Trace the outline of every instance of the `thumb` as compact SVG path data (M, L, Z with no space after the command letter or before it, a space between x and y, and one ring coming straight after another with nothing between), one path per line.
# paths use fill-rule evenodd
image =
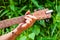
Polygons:
M26 15L30 14L30 10L29 10L24 14Z

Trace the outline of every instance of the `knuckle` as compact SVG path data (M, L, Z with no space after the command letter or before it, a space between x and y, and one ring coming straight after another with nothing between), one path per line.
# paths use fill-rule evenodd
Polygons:
M33 18L33 19L37 19L34 15Z
M26 20L26 23L30 24L30 20Z

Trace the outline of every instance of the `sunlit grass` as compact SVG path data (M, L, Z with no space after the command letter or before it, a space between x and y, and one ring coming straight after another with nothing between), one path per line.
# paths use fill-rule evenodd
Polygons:
M22 33L22 34L17 37L16 40L60 40L60 1L58 0L0 0L0 4L1 2L0 7L0 20L2 20L7 19L19 16L24 15L27 10L31 10L29 11L33 12L35 8L36 9L42 9L46 8L54 10L53 14L52 12L52 17L50 18L48 22L47 22L44 20L42 20L36 21L34 25L30 28L23 32ZM18 26L16 25L12 25L14 26L8 27L10 28L0 29L0 35L6 34L7 33L14 29L14 28Z

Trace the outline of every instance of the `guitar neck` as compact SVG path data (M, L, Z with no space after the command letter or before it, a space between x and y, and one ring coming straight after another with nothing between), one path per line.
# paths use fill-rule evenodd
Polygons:
M8 19L1 21L0 22L0 28L3 28L8 27L15 24L18 24L25 21L24 16L21 16L19 17Z
M24 18L25 16L20 16L20 17L12 18L12 19L6 19L6 20L0 21L0 28L10 27L8 27L15 24L18 24L25 21L25 18ZM46 19L46 18L50 18L51 17L51 14L50 15L48 15L48 17L47 16L46 14L48 14L54 11L53 10L48 10L48 11L46 11L46 12L45 11L40 11L40 10L39 11L35 11L34 13L31 14L36 17L37 19ZM45 13L44 12L45 12ZM43 15L42 15L43 14Z

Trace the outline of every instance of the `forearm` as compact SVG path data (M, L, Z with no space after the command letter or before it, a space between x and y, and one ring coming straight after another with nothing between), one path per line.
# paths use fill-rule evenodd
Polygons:
M24 24L23 25L19 24L19 26L14 30L9 33L2 36L0 36L0 39L3 40L15 40L15 38L25 30L34 24L34 23L38 18L39 20L39 18L42 19L45 18L43 19L47 18L50 18L51 16L51 14L47 14L43 13L43 11L41 12L46 16L41 15L41 18L40 18L40 13L41 14L39 11L38 10L37 15L35 12L33 16L31 15L26 15L26 17L23 17L26 19ZM39 12L39 15L38 13ZM35 16L36 16L36 17L35 18ZM39 16L39 17L38 17L38 16Z
M13 32L8 32L10 33L0 36L0 39L3 40L14 40L15 35L13 34L11 33Z
M10 27L11 25L18 24L24 21L24 19L25 21L24 16L19 16L21 17L17 17L9 19L8 19L1 21L0 22L0 29L3 28Z
M19 28L17 28L12 31L4 35L0 36L0 39L3 40L15 40L15 38L22 32L20 30L16 30Z
M0 36L0 39L3 40L15 40L15 38L25 30L30 27L28 25L30 24L25 25L27 26L22 27L20 23L20 25L12 31L7 34Z
M19 33L19 30L15 31L16 29L4 35L0 36L0 39L3 40L15 40L15 38L19 35L18 31Z

